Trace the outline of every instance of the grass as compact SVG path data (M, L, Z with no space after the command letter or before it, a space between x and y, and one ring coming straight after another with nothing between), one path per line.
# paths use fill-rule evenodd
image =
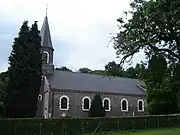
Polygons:
M170 129L164 129L150 130L146 130L131 132L126 132L112 133L98 133L100 134L97 133L93 135L180 135L180 128L170 128L172 129L168 128ZM87 135L91 135L93 134L89 134Z

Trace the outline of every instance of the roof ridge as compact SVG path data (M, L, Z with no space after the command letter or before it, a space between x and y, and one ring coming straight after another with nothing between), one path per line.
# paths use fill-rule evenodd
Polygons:
M116 78L120 78L132 80L139 80L140 82L140 79L130 78L126 77L112 76L104 75L98 74L84 73L79 72L75 72L71 71L73 72L69 71L57 70L55 68L56 71L61 72L66 72L74 74L79 74L83 75L81 74L87 75L98 76L102 76L103 78L107 77L106 78L110 77L109 78L113 77L112 78L112 79Z
M76 89L80 91L97 91L105 93L109 92L133 94L147 95L146 94L143 90L136 86L139 84L141 84L141 81L136 79L120 77L116 77L115 79L108 80L108 78L107 77L103 78L102 79L103 75L91 74L77 72L63 71L59 70L55 70L55 71L52 75L48 76L48 79L52 88L57 89Z

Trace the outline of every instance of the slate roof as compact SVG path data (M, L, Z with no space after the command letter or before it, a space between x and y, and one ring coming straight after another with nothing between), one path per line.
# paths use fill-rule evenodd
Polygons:
M40 32L41 40L41 46L53 48L52 44L50 31L49 26L48 19L46 15L45 18Z
M143 83L137 79L126 78L120 77L115 77L115 78L110 80L110 79L101 75L88 74L82 73L71 72L65 71L61 71L55 70L53 74L47 77L50 84L51 88L56 89L68 89L72 90L89 91L108 93L114 93L131 94L146 95L145 91L142 89L137 86Z

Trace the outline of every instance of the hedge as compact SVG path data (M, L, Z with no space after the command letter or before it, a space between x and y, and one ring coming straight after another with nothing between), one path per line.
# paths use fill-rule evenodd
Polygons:
M158 116L142 116L136 117L138 116L132 117L120 117L92 118L68 118L46 119L14 119L0 119L0 134L3 135L74 135L79 134L77 135L82 135L85 133L92 133L97 127L97 132L119 131L126 130L132 130L147 129L156 128L175 127L180 126L180 115L160 115Z

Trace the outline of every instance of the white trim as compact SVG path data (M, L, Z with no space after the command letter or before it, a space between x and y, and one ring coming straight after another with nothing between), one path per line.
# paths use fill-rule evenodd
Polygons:
M60 97L59 102L59 109L62 110L69 110L69 97L65 95L64 95ZM66 98L67 100L67 108L61 108L61 102L62 98Z
M144 88L140 85L137 85L137 87L138 87L144 91L146 92L148 90Z
M48 65L49 61L49 53L47 51L43 51L43 55L45 52L47 55L47 60L46 62Z
M137 102L137 108L138 112L143 112L144 110L144 101L141 99L140 98ZM139 104L140 100L142 103L142 110L139 110Z
M108 100L109 105L108 103L109 108L108 106L109 109L107 110L106 108L105 111L111 111L111 102L109 98L104 98L103 101L103 108L104 106L104 101L107 100Z
M91 100L88 96L84 96L86 97L83 97L82 102L82 110L85 111L89 111L89 110L91 106ZM89 109L84 109L84 100L87 99L89 100Z
M38 100L41 101L42 99L42 94L39 94L38 96Z
M127 112L128 110L128 100L125 98L124 98L121 100L121 111ZM126 110L122 110L123 109L122 102L125 101L126 101Z

